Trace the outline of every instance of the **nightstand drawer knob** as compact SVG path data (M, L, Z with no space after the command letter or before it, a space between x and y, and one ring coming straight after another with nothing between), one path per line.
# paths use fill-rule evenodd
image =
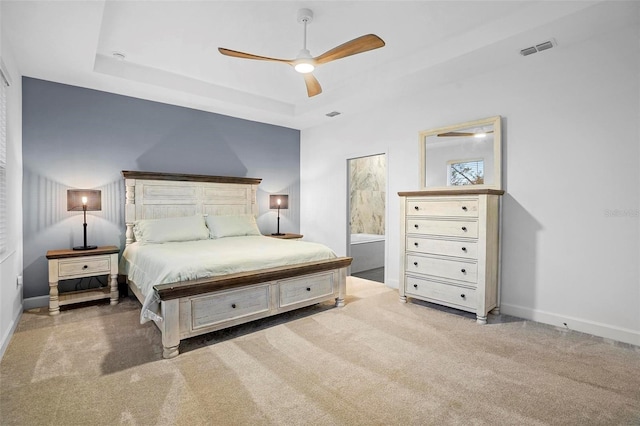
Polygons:
M466 252L467 250L467 248L466 247L462 247L462 251Z
M312 290L310 289L312 288L308 287L307 286L306 291L310 291L309 292Z
M418 244L420 243L416 242L413 244L417 247L420 245Z
M418 262L414 262L414 264L413 262L414 266L418 266Z
M466 233L467 229L464 225L461 229L463 230L461 231L465 231Z
M420 209L419 208L418 206L414 206L414 208L416 211Z
M466 297L465 294L461 294L460 297L464 299Z
M468 210L466 206L462 206L462 210L465 211L467 211Z
M232 304L231 306L234 310L236 308L236 304Z
M466 269L462 268L461 271L463 274L466 273Z
M416 224L413 226L417 229L420 227L418 226L420 225Z
M415 286L413 287L417 289L418 287L418 285L417 284L412 285Z
M88 267L88 265L84 265L83 268L83 269L87 269Z

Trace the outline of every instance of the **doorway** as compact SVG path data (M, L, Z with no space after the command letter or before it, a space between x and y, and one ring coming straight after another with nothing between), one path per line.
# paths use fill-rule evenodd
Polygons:
M348 213L347 252L353 259L351 266L351 275L370 280L384 283L386 237L385 233L386 201L386 154L377 154L348 159Z

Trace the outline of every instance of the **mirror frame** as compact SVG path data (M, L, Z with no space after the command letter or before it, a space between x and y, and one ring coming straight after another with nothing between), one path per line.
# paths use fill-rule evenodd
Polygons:
M502 144L501 115L491 117L423 131L419 132L420 164L420 190L447 191L457 191L461 192L473 189L491 189L502 190L502 152L501 148ZM426 141L427 137L443 133L484 126L493 125L493 135L494 139L493 150L494 159L493 183L489 184L450 186L426 186L426 160L427 150Z

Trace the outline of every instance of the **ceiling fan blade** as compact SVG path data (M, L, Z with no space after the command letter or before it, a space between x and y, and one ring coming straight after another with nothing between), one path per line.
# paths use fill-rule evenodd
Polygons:
M437 137L472 137L476 135L478 133L474 132L445 132L447 133L443 133L437 134ZM485 131L487 132L482 132L487 134L489 133L493 133L493 131Z
M474 133L464 132L448 132L444 133L441 133L436 136L440 137L467 137L474 136Z
M224 55L238 58L258 60L277 62L280 62L289 64L293 64L294 60L290 60L274 58L255 55L253 54L236 51L224 48L218 48L219 52Z
M313 59L317 66L332 61L353 55L365 52L385 46L385 42L380 38L373 34L368 34L349 41L330 50Z
M312 97L322 93L322 89L317 79L310 73L303 74L303 75L307 89L308 97Z

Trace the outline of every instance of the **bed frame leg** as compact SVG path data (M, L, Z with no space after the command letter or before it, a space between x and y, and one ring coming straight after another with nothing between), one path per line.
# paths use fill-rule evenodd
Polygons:
M179 299L172 299L174 300L162 301L161 304L161 310L163 319L162 324L162 329L163 358L168 359L178 356L179 352L179 345L180 341L179 334Z
M338 291L338 297L336 298L335 307L342 307L345 305L346 287L346 273L347 267L340 269L338 273L339 286Z

